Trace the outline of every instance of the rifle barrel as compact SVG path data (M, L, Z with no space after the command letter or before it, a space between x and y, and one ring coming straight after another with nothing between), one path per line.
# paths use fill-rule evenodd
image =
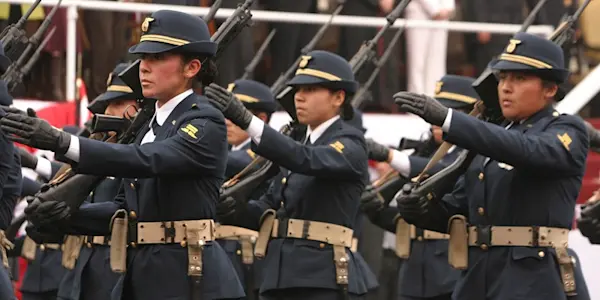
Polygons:
M381 57L376 63L376 67L368 79L365 83L352 99L351 104L354 108L359 108L364 101L364 95L370 87L376 78L380 71L382 66L384 65L391 55L400 37L404 30L404 28L400 28L395 34L389 44L387 49L384 52Z
M208 13L204 16L203 20L207 23L211 21L214 17L216 13L221 6L222 2L222 0L216 0L210 8Z
M533 24L538 13L546 2L548 0L539 0L536 4L536 5L531 11L523 23L521 27L518 32L525 32L530 25Z
M276 29L272 29L257 51L251 62L246 66L245 71L245 72L241 78L242 79L248 79L253 73L256 67L262 58L267 48L276 32Z

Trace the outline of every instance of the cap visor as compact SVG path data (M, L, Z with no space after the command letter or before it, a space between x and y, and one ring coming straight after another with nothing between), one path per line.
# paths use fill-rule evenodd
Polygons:
M180 46L175 46L159 42L147 41L143 41L129 48L129 53L134 54L149 54L160 53L170 51Z
M323 83L328 81L324 81L324 79L307 75L301 74L302 75L297 75L291 79L288 83L289 86L304 85L322 84Z

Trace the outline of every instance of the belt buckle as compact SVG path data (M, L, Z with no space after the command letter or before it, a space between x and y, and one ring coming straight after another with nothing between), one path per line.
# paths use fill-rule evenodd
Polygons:
M307 239L309 235L309 231L310 223L308 220L304 220L303 222L302 233L302 237L303 239Z
M476 245L478 246L483 250L487 250L490 245L491 247L491 242L492 238L491 236L492 232L491 230L492 226L491 225L487 225L483 226L479 225L477 226L476 227L476 238L477 236Z
M532 235L532 239L531 243L533 247L539 247L539 243L540 235L539 230L540 230L539 226L533 226L531 227Z
M287 218L281 218L283 219L279 219L277 231L277 238L286 238L288 235L289 234L288 229L288 225L289 219Z
M162 226L164 230L164 237L165 243L169 243L168 242L169 237L171 239L171 243L175 243L176 230L175 229L174 221L170 221L170 227L168 227L166 226L167 222L162 222Z

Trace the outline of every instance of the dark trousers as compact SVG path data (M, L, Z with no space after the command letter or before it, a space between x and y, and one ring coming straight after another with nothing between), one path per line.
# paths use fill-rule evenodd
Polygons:
M397 299L402 300L451 300L451 294L447 294L445 295L441 295L434 297L423 298L419 297L402 296L402 295Z
M53 291L38 293L34 293L22 292L22 300L56 300L57 298L57 289Z
M274 290L263 293L260 296L260 300L328 300L332 300L343 299L340 293L340 291L331 289L315 288L290 288L288 289ZM364 300L366 296L362 295L357 295L349 294L347 299L352 300Z
M383 255L382 258L381 269L379 273L378 280L380 285L377 291L377 300L396 300L398 296L398 278L400 265L402 261L397 256L394 251L387 249L382 250Z

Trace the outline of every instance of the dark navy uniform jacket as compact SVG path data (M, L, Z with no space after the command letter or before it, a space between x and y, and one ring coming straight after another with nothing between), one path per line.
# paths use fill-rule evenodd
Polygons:
M358 210L360 197L368 180L367 151L363 133L339 118L329 126L313 145L304 145L282 135L265 124L259 145L253 143L252 148L257 154L275 162L283 168L279 175L275 177L266 195L259 200L249 202L248 210L253 216L255 230L258 226L259 218L266 209L273 208L278 209L278 219L290 218L326 222L353 228ZM299 239L276 238L270 241L266 252L264 276L260 291L300 287L337 289L332 246L314 241ZM348 292L355 294L363 294L367 292L367 287L354 259L354 255L348 248L349 266L349 279Z
M448 240L426 240L420 241L415 239L411 241L411 249L410 256L401 263L399 278L399 294L411 297L434 297L452 293L460 272L449 265L448 260ZM458 156L462 149L456 148L442 158L429 173L434 173L451 164ZM425 165L429 162L428 158L409 156L411 171L411 178L416 176L424 169Z
M176 106L163 124L154 131L156 137L155 142L139 145L143 137L150 130L148 125L137 135L135 144L126 145L112 144L86 139L80 139L80 159L74 170L81 173L124 178L119 194L113 202L84 205L72 219L80 233L90 235L108 235L109 218L119 207L135 212L139 222L215 219L216 205L225 170L227 155L226 128L223 115L209 104L206 98L192 93ZM188 250L177 244L163 245L139 245L128 250L128 266L126 279L119 282L112 296L117 299L125 281L128 288L132 289L138 299L189 299L191 282L187 276ZM243 297L244 293L230 261L218 243L206 242L203 253L203 292L206 299ZM196 127L197 133L189 134L188 126Z
M465 114L453 111L450 128L443 138L451 143L478 153L467 171L458 181L453 192L445 196L442 202L451 214L458 213L466 215L471 225L532 226L543 226L571 228L576 200L582 182L588 150L588 135L583 121L575 116L558 114L549 106L521 123L506 129L500 126L482 122ZM469 266L458 281L454 295L456 299L565 299L554 251L543 247L491 247L486 251L476 247L469 247Z
M219 239L218 241L229 257L245 290L247 290L246 284L249 282L245 275L250 275L251 272L254 288L258 289L262 277L261 273L262 267L262 261L255 258L254 262L249 268L243 264L241 253L241 246L239 242L234 240ZM251 143L249 142L238 150L229 151L226 172L226 179L230 178L245 168L257 155L250 149ZM237 226L238 224L228 224L221 223L225 225L232 225ZM260 192L254 194L263 195Z
M409 258L403 260L399 271L398 284L399 293L403 296L428 298L452 293L455 284L459 276L459 271L452 268L448 262L448 244L447 240L426 240L420 241L415 239L411 241L411 249ZM386 207L375 216L372 222L382 228L393 233L396 231L396 223L397 211L396 207ZM430 160L429 158L414 156L409 156L410 166L410 171L407 178L413 178L419 175ZM453 151L448 153L435 165L426 173L430 174L434 174L452 163L458 156L462 149L456 147Z
M360 269L359 273L362 274L364 282L368 291L374 291L379 287L379 283L376 276L373 272L368 264L365 260L360 251L355 251L353 256L356 266ZM363 213L359 213L356 218L354 230L354 238L359 238L363 227L364 217Z
M232 177L241 171L252 162L256 155L250 148L251 143L247 143L242 147L238 150L229 151L227 159L227 163L225 175L225 178L228 179Z
M58 294L59 299L72 300L77 300L81 299L90 300L101 300L110 299L111 293L121 274L114 273L110 268L109 261L110 255L109 246L95 245L88 247L87 245L81 248L80 253L73 270L68 270L62 280L59 287ZM107 177L90 195L87 201L90 203L112 202L118 192L119 187L121 183L121 179Z
M0 150L2 154L0 161L0 192L0 225L2 230L6 230L12 219L16 202L20 195L22 178L21 174L20 157L18 153L14 148L13 143L8 140L3 132L0 132ZM15 299L13 288L8 270L0 264L0 299ZM0 263L2 263L2 258L0 258Z

